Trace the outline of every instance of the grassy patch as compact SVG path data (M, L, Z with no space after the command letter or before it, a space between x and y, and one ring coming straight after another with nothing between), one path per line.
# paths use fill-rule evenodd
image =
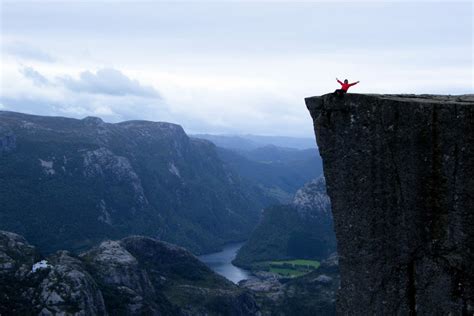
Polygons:
M253 270L267 271L278 274L285 277L297 277L308 273L319 268L320 264L318 261L314 260L298 259L293 260L271 261L260 262L254 265Z
M294 259L296 260L275 261L269 261L268 263L271 265L290 265L293 267L300 267L310 269L315 269L319 268L320 264L320 262L315 260L299 259Z
M270 267L269 272L275 273L285 277L296 277L301 276L309 272L310 271L306 272L293 269L277 268Z

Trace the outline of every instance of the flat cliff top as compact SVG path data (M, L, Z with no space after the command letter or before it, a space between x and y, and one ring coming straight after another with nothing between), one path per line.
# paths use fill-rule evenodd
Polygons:
M340 100L359 101L366 99L373 99L388 100L411 103L421 103L444 104L470 104L474 105L474 94L456 95L439 95L423 94L419 95L411 94L362 94L348 93ZM324 99L328 98L335 97L332 93L319 96L315 96L306 98L306 100L317 99Z

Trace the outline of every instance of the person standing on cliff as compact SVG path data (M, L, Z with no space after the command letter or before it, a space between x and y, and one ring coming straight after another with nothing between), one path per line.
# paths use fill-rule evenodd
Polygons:
M337 78L336 77L337 82L341 85L341 89L334 90L336 91L333 93L339 96L343 96L348 90L351 86L355 85L361 81L352 82L354 83L349 83L347 79L344 80L344 82L342 82Z

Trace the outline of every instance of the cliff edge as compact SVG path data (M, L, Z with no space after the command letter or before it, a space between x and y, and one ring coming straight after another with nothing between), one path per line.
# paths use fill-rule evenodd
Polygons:
M323 162L328 194L331 200L340 261L341 287L338 295L337 310L339 314L362 315L373 314L386 315L457 315L474 313L474 184L474 95L452 96L424 95L373 95L349 94L341 98L328 94L320 97L305 98L306 104L312 116L318 145Z

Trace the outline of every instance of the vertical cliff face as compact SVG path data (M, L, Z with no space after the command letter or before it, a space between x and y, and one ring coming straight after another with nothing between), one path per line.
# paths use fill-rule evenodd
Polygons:
M327 95L305 99L312 117L327 184L327 190L331 200L340 257L341 287L338 297L337 309L340 314L400 314L404 315L471 314L474 310L474 95L459 96L367 95L348 94L342 98Z

